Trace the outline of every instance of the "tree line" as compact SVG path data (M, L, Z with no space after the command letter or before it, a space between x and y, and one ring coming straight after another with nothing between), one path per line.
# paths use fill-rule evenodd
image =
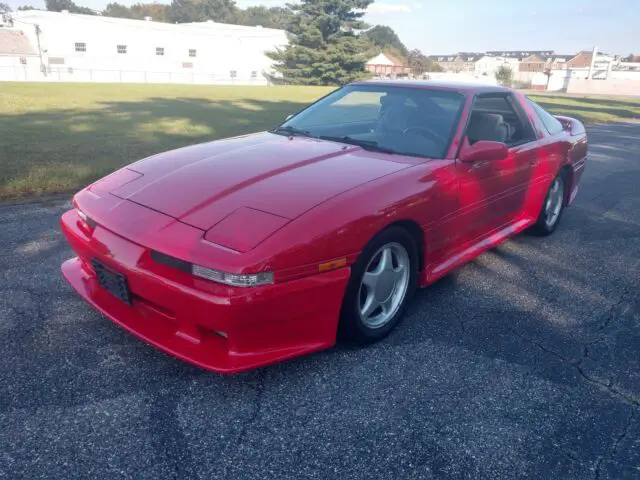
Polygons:
M107 5L103 11L97 11L78 5L72 0L45 0L46 10L59 12L65 10L73 13L143 20L150 16L154 21L172 23L200 22L210 20L214 22L282 29L288 32L289 44L282 50L267 53L276 63L274 67L289 84L341 85L367 76L366 61L381 52L392 55L410 68L413 74L418 75L430 71L438 71L440 67L417 49L409 50L390 27L381 25L369 26L361 19L374 0L306 0L280 7L253 6L242 9L232 0L172 0L171 4L149 3L139 3L129 6L114 2ZM0 3L0 11L4 8L8 11L8 5ZM25 10L34 8L27 6L19 8Z

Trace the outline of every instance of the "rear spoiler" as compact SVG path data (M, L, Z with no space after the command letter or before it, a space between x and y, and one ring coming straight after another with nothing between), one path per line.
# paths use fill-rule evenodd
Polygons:
M574 118L558 115L553 116L563 125L564 130L568 132L572 136L576 136L581 135L586 133L584 125L578 120Z

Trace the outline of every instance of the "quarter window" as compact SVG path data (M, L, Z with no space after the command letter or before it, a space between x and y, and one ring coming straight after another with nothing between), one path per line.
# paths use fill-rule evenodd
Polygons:
M529 99L528 100L530 104L545 127L548 132L552 135L558 134L564 130L563 126L560 121L555 118L549 113L536 103Z

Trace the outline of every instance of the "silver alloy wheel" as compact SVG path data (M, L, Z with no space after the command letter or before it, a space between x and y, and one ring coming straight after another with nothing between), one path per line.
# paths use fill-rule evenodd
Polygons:
M398 243L394 242L383 245L373 256L366 268L361 281L358 297L358 308L362 322L368 327L373 329L382 327L390 321L398 310L403 301L408 290L411 266L409 255L405 247Z
M547 227L550 228L556 223L560 215L564 201L564 183L560 177L556 177L553 182L550 188L545 205L545 222Z

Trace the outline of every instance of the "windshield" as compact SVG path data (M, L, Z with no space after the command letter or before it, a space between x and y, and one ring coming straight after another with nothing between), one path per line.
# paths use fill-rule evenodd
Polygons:
M359 145L367 149L393 153L442 159L446 154L466 98L462 94L444 90L376 85L350 85L339 90L322 99L290 119L272 132L281 134L309 136Z

